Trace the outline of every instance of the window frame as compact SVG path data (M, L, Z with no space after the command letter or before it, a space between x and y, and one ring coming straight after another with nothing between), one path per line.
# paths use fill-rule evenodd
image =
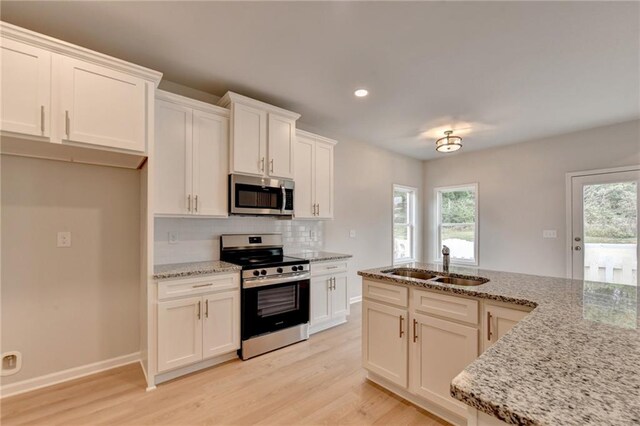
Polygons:
M392 184L391 204L392 212L391 216L392 234L391 243L392 261L392 265L404 264L416 262L417 246L416 236L417 234L416 230L417 226L416 222L418 199L418 189L410 186L398 184ZM406 192L412 195L407 216L408 216L407 226L411 233L411 257L407 258L400 258L396 259L395 254L395 228L394 197L396 191Z
M474 260L468 260L458 259L451 257L450 264L465 266L479 266L479 186L477 182L473 183L463 184L447 186L435 187L434 192L435 201L434 203L435 209L434 213L435 223L435 262L443 262L441 250L442 245L441 236L442 215L441 212L441 194L445 192L453 192L467 189L473 191L475 195L475 210L474 214L475 218L474 229L475 236L474 243Z

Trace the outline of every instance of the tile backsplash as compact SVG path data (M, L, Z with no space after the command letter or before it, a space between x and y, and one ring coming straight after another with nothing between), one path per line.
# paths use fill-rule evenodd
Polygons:
M231 217L226 219L155 218L154 255L155 264L164 264L216 260L220 258L220 235L230 233L282 233L285 253L291 254L307 250L320 250L324 248L323 221L295 220L281 220L265 217ZM175 242L170 242L170 234L175 237Z

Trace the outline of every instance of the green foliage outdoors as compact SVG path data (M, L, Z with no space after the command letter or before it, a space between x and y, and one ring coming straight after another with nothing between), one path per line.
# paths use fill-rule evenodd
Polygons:
M471 191L452 191L441 193L441 203L442 223L475 223L475 194Z
M622 183L588 185L584 187L584 231L586 243L635 243L637 234L637 190L635 182L624 182Z

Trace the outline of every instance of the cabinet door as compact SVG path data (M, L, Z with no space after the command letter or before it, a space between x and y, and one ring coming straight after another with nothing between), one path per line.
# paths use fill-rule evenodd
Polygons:
M514 326L526 316L528 315L528 311L524 311L486 303L484 306L483 327L483 349L486 349L507 333Z
M144 80L114 70L75 59L64 57L61 66L61 100L62 110L60 114L62 140L103 146L140 152L146 152L146 92Z
M202 360L202 297L167 301L158 303L158 371L165 371Z
M154 167L154 213L180 215L190 213L190 196L192 189L192 109L160 100L156 100L155 134Z
M295 129L296 121L291 119L271 113L269 113L268 118L268 175L273 177L286 178L293 178L294 174L294 158L295 142L296 138Z
M204 321L203 330L203 357L204 359L234 351L240 347L240 296L239 291L233 291L203 296Z
M325 143L318 141L315 148L315 200L318 206L318 217L323 218L333 218L334 213L333 198L333 150L334 148L332 144Z
M331 292L331 306L332 318L339 316L344 316L349 314L349 308L348 285L347 274L342 274L334 276L334 288Z
M468 365L476 359L478 354L478 329L425 315L411 313L411 348L409 373L410 381L410 391L429 400L442 407L461 416L467 417L467 405L449 396L451 380L456 376Z
M302 136L297 136L296 148L294 152L295 156L295 180L294 209L296 218L314 218L314 189L315 167L314 156L315 140Z
M193 111L193 189L192 193L194 198L193 212L200 215L227 216L228 210L228 119L217 115L198 111Z
M262 176L266 174L266 158L267 136L266 132L267 126L267 113L259 109L236 103L232 105L232 133L231 137L232 151L231 163L230 167L233 173L243 173Z
M331 319L331 289L330 277L326 276L324 277L312 278L310 282L310 326L313 327Z
M50 106L51 80L51 56L50 52L12 40L3 38L0 48L0 62L1 90L2 94L1 107L2 116L0 125L2 130L29 135L50 136L50 122L51 110Z
M407 336L407 326L408 318L406 310L396 308L365 300L363 304L363 320L362 345L363 366L370 371L402 387L407 387L407 369L408 365L407 352L408 341Z

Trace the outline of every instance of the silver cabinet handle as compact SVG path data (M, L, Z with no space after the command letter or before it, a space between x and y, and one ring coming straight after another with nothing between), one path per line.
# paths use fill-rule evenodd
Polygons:
M317 207L317 216L321 215L320 214L320 205L318 202Z
M213 283L206 283L208 284L204 284L192 285L192 288L196 288L209 287L213 285Z
M265 159L266 158L262 157L261 162L261 171L264 172L265 168Z
M336 279L337 278L333 277L333 289L336 290Z
M328 290L330 290L331 292L332 288L332 282L330 277L327 282L328 286Z
M65 112L65 131L68 138L70 135L70 121L69 112L67 109Z
M208 299L206 299L205 302L205 318L208 318L209 316L209 306Z
M201 319L201 301L198 301L198 305L197 318L200 319Z
M335 265L333 266L329 266L325 269L336 269L339 267Z
M44 133L45 131L45 109L44 105L42 105L40 110L41 126L41 132Z
M188 200L187 207L189 212L191 212L191 195L189 194L187 198L188 198L187 202Z
M401 315L400 314L399 321L399 337L402 338L404 333L403 326L404 317Z
M272 158L270 161L270 172L273 173L274 171L274 161Z
M195 212L198 212L198 195L196 195L195 198Z

